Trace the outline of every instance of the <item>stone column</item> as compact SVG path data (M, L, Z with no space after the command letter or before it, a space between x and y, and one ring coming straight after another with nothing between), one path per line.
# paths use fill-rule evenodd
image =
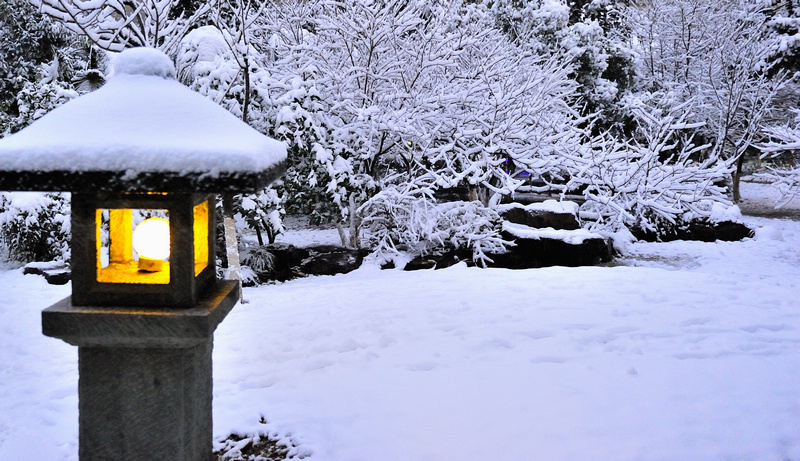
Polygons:
M214 330L239 299L238 283L234 281L218 282L216 287L194 307L186 309L161 308L75 307L68 298L42 311L43 333L79 347L79 440L81 461L130 460L153 461L157 460L184 461L212 460L212 367L211 358Z

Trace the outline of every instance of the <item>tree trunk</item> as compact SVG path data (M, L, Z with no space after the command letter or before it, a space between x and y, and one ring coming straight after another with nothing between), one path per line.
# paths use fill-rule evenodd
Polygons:
M355 249L360 249L360 238L359 240L361 220L359 216L357 215L356 210L355 200L352 194L351 196L350 194L349 201L350 227L349 232L350 242L350 246Z
M273 244L275 241L276 235L277 235L274 229L262 218L261 221L267 233L268 241L269 244Z
M250 102L250 78L249 65L249 61L246 56L244 60L245 66L243 69L244 85L245 87L244 92L244 96L242 114L242 120L246 123L248 123L248 114Z
M473 186L469 186L469 201L478 201L478 194L477 187Z
M259 246L263 246L264 245L261 231L259 225L258 227L258 223L253 226L255 229Z
M340 222L335 226L337 226L337 230L341 241L342 246L347 246L348 242L348 240L344 231L344 229L341 223Z
M740 188L740 180L743 168L744 159L744 155L741 155L736 162L736 170L732 174L732 191L733 199L734 203L738 203L741 199Z

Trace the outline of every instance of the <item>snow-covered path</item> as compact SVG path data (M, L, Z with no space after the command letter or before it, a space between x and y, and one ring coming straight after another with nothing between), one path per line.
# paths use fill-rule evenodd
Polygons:
M748 218L750 224L760 228L756 238L740 242L635 244L626 266L540 269L519 271L454 268L438 271L406 272L365 267L348 275L310 278L245 290L250 303L237 306L217 331L215 347L215 435L221 438L232 432L270 431L293 438L312 459L328 461L437 460L800 460L800 226L799 222ZM39 311L68 293L68 288L48 286L39 278L4 269L0 276L0 460L77 460L77 369L75 348L40 334Z

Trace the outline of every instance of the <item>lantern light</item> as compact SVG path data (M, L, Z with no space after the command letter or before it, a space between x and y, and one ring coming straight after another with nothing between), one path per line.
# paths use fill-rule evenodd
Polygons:
M132 242L133 247L139 255L138 269L141 271L152 272L156 272L162 269L163 261L170 256L170 234L169 221L162 218L148 218L137 226L133 233Z

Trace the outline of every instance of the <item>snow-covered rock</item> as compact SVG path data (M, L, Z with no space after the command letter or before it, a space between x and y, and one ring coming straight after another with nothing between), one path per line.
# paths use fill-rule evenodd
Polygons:
M498 209L504 219L510 222L535 228L551 228L559 230L574 230L580 228L577 216L579 206L575 202L567 201L558 201L550 199L540 203L533 203L526 205L515 203L501 205Z

